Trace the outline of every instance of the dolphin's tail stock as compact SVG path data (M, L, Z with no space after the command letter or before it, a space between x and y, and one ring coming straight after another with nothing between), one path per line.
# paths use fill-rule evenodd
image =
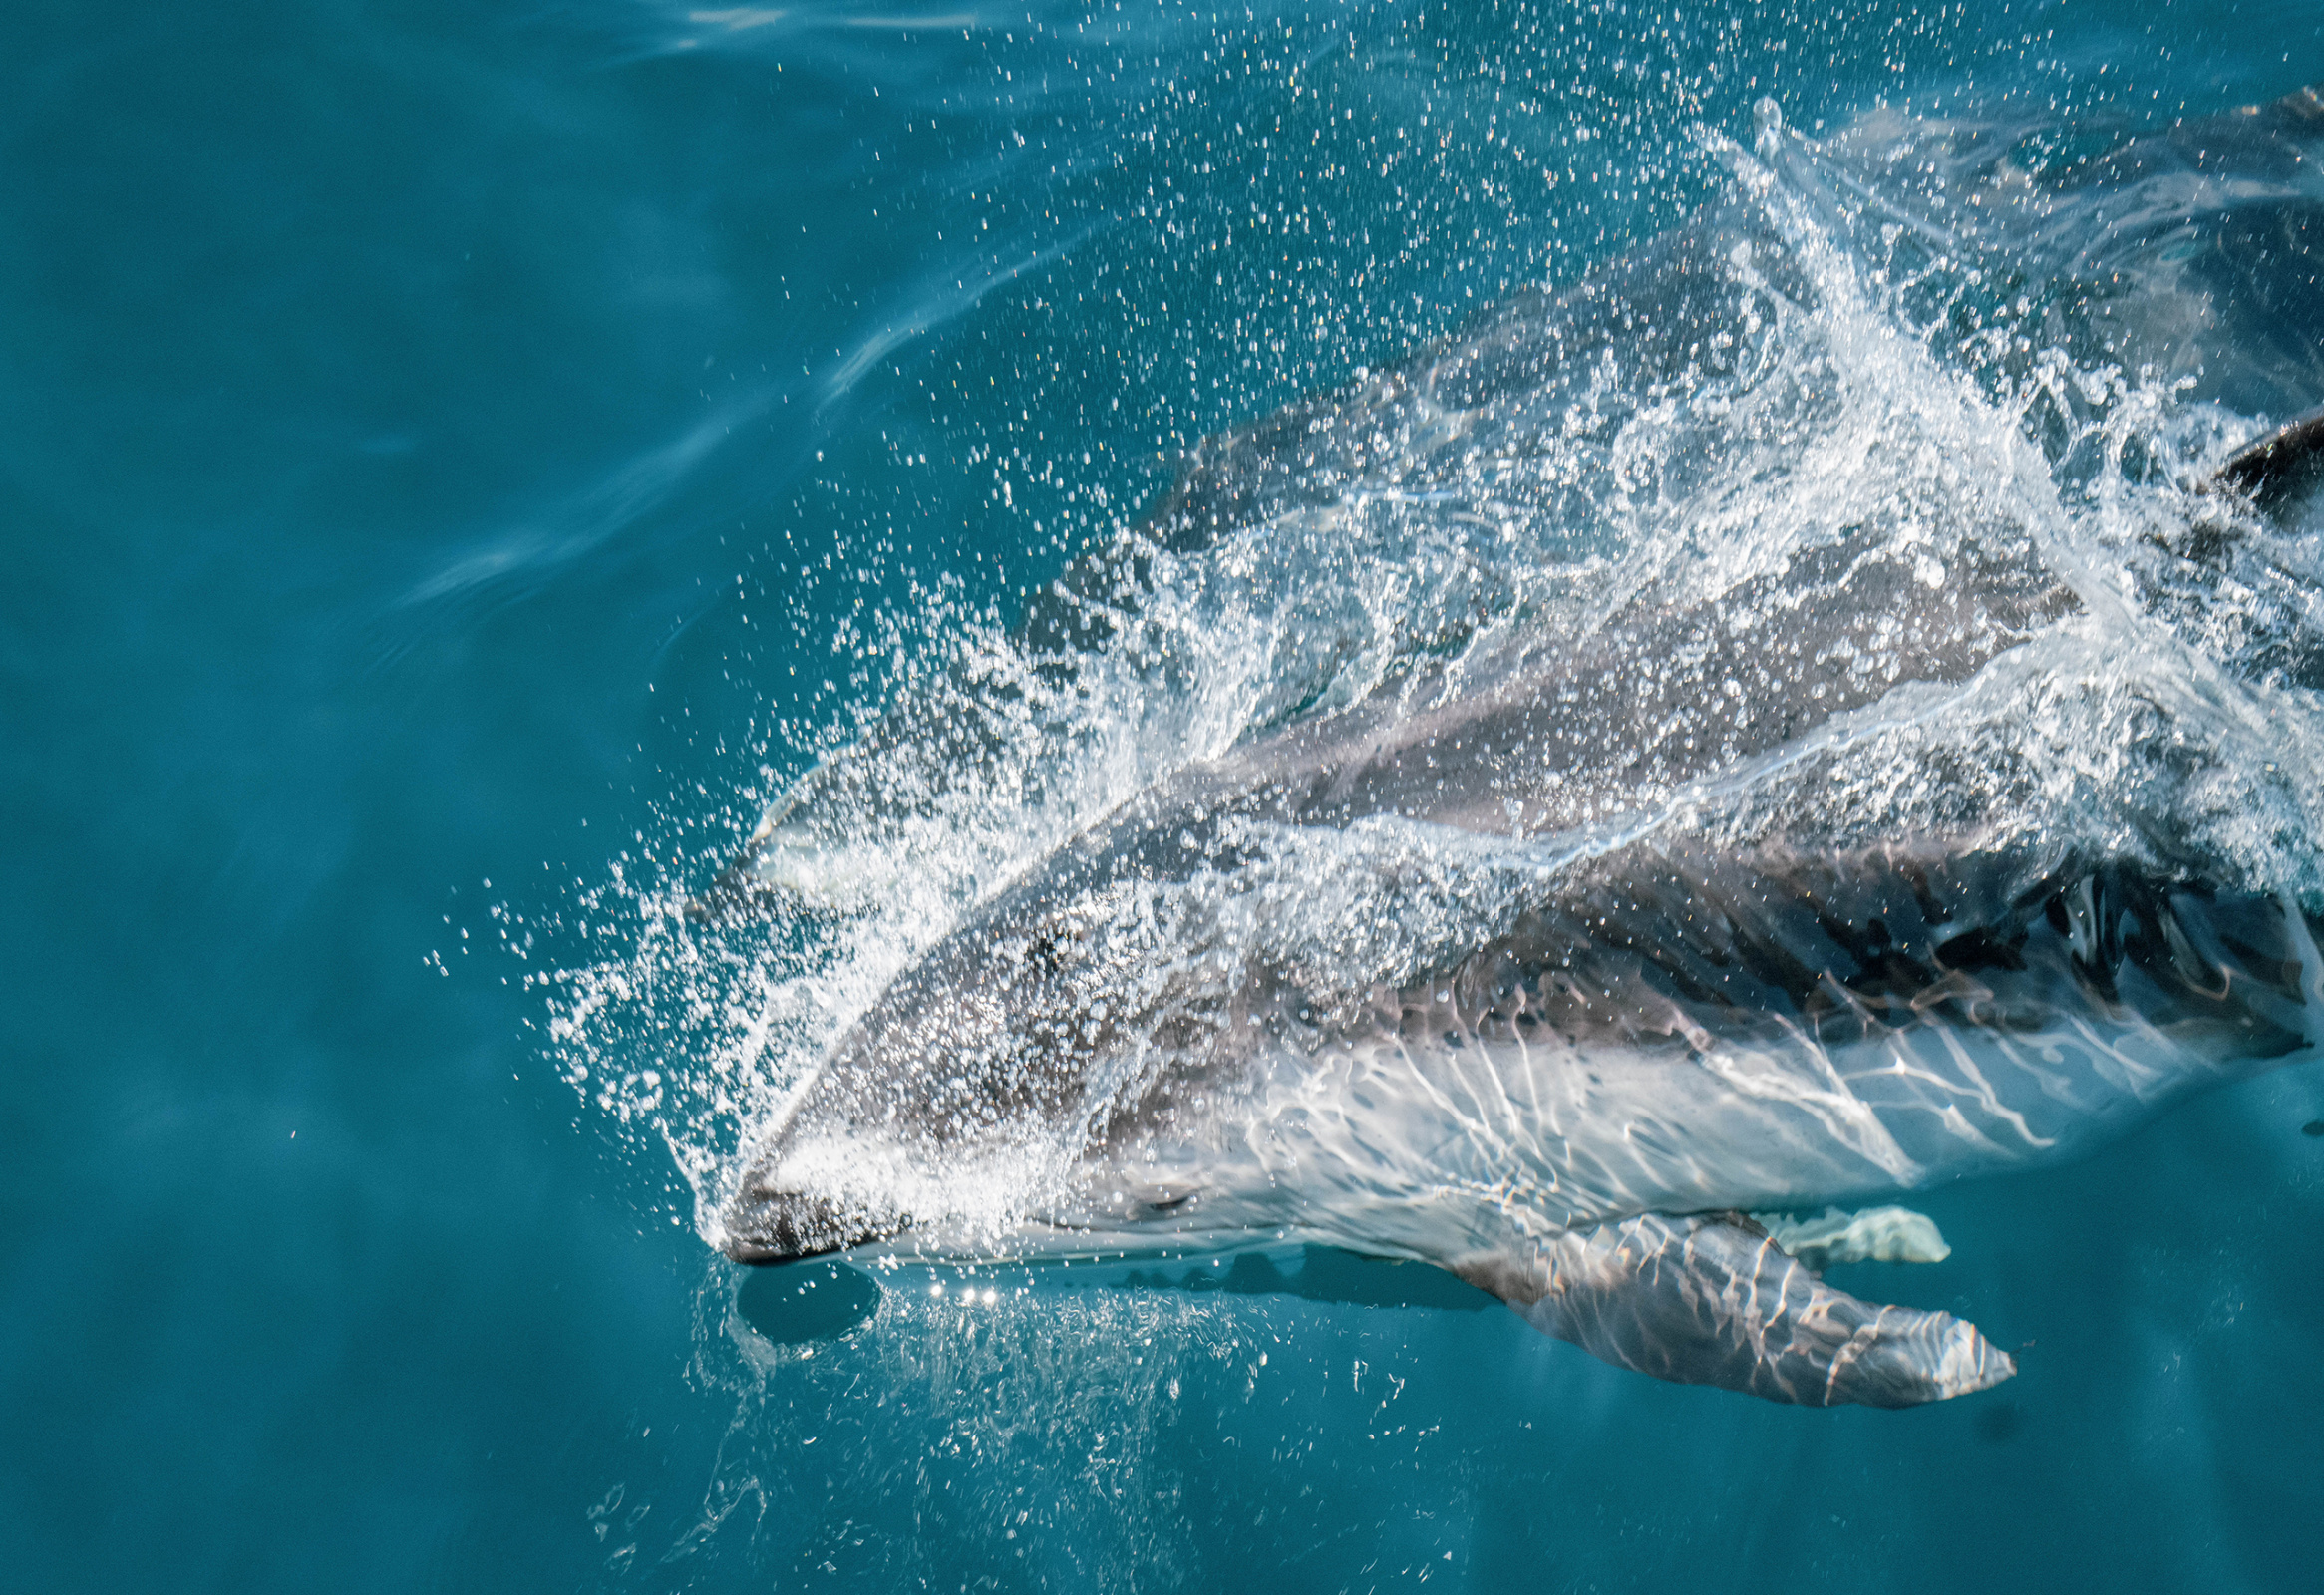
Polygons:
M1649 1214L1585 1230L1560 1232L1517 1250L1467 1258L1452 1266L1461 1277L1504 1299L1534 1326L1611 1364L1673 1382L1710 1385L1792 1405L1901 1408L1984 1390L2015 1375L2015 1363L1970 1324L1945 1313L1867 1304L1828 1286L1740 1213L1675 1217Z

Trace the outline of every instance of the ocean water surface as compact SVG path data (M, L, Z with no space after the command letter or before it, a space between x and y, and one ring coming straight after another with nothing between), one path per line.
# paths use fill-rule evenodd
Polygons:
M2248 155L2231 114L2324 81L2324 18L2310 5L1089 4L69 7L28 1L0 16L0 437L8 1013L0 1093L0 1508L9 1588L44 1589L2312 1589L2324 1568L2324 1068L2301 1060L2193 1100L2076 1162L1915 1192L1952 1249L1933 1265L1838 1264L1846 1289L1973 1318L2021 1371L1997 1391L1904 1412L1793 1409L1606 1367L1441 1271L1288 1240L1055 1262L733 1265L715 1250L739 1152L899 968L1062 838L1168 772L1523 630L1578 625L1639 584L1712 595L1818 547L1877 543L1941 590L1980 539L2019 539L2073 581L2088 618L1944 701L1915 699L1817 758L1638 799L1722 837L1806 814L1840 839L1964 820L2046 842L2149 848L2324 912L2324 521L2294 505L2215 559L2200 475L2324 396L2324 186L2314 135ZM1513 302L1519 314L1644 260L1586 358L1517 381L1489 425L1406 404L1391 458L1203 442L1321 394L1354 415ZM779 842L752 913L688 915L774 805ZM1691 225L1749 291L1674 301L1652 250ZM1477 905L1454 884L1424 904L1360 896L1354 922L1456 936ZM1291 890L1252 937L1360 963L1404 952L1320 946L1321 907ZM2223 154L2152 156L2174 126L2219 130ZM1657 329L1686 328L1676 376L1652 370ZM1133 574L1106 554L1148 528Z

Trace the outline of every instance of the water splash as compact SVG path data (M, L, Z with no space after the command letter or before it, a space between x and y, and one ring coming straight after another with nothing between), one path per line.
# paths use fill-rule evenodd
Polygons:
M2007 206L2026 130L1870 118L1821 146L1790 131L1765 107L1752 150L1698 129L1699 158L1727 171L1725 194L1685 229L1558 297L1523 296L1418 360L1190 454L1171 496L1077 566L1019 629L947 595L863 622L867 650L896 661L892 698L767 815L759 880L790 907L759 924L688 920L681 872L634 890L623 873L583 909L639 911L629 956L557 973L552 1044L600 1112L666 1141L708 1218L733 1155L888 982L976 901L1136 791L1269 731L1494 663L1536 637L1588 638L1626 606L1711 607L1731 635L1782 634L1791 610L1769 580L1818 555L1897 560L1937 595L1984 551L2029 549L2072 590L2079 616L1960 684L1889 694L1772 760L1675 760L1673 774L1576 797L1566 858L1663 830L1743 845L1777 834L1838 846L1922 830L2197 860L2215 880L2314 897L2321 740L2302 673L2317 656L2312 542L2184 485L2263 421L2239 416L2168 366L2124 369L2125 326L2172 317L2177 277L2116 294L2095 320L2070 291L2095 256L2075 228L2102 227L2115 278L2140 265L2109 186ZM1292 845L1247 897L1152 905L1176 952L1145 975L1164 986L1209 962L1328 965L1342 984L1397 980L1491 924L1505 865L1447 843L1415 874L1409 834L1388 838L1396 867L1366 862L1363 830L1328 868ZM1048 459L1036 478L1070 477L1071 459Z

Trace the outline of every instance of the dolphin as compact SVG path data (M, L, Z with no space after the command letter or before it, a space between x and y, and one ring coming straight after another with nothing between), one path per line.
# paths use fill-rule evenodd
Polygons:
M1633 559L1551 623L1494 625L1337 699L1278 716L1150 784L1005 882L896 976L733 1161L710 1237L737 1262L769 1263L852 1248L958 1255L1115 1252L1289 1237L1437 1264L1498 1296L1539 1328L1622 1368L1803 1405L1906 1406L1986 1389L2015 1373L2012 1357L1951 1314L1861 1302L1828 1284L1760 1217L2081 1155L2191 1093L2314 1053L2324 992L2324 922L2297 895L2181 844L2159 812L2087 833L1978 800L1896 835L1837 834L1806 814L1746 827L1716 819L1775 780L1970 696L2029 681L2114 590L2058 563L2038 530L1967 496L1941 544L1867 523L1738 564L1718 581ZM1658 382L1749 399L1750 337L1706 351L1708 328L1775 324L1829 293L1763 205L1734 201L1559 295L1528 294L1404 366L1198 448L1163 502L1117 548L1078 564L1026 621L1028 646L1060 662L1127 634L1158 570L1258 524L1451 477L1651 402ZM2117 141L2099 156L2030 179L1990 126L1918 129L1920 190L1880 191L1844 137L1816 150L1763 115L1755 171L1788 171L1826 231L1868 228L2038 264L2059 336L2112 356L2183 353L2189 273L2239 271L2255 236L2279 253L2277 281L2317 283L2304 237L2324 101L2306 89L2271 107ZM2233 452L2199 483L2197 586L2313 501L2324 424L2308 416ZM706 918L762 907L801 828L866 813L833 798L877 785L863 758L813 775L704 897ZM2205 381L2285 392L2317 364L2315 340L2280 335L2244 367L2220 353ZM2295 623L2242 658L2254 675L2307 682L2322 652ZM922 736L907 712L871 738L892 748ZM1594 511L1534 481L1543 513ZM2213 294L2209 326L2230 327L2244 300ZM2071 247L2069 215L2105 244Z

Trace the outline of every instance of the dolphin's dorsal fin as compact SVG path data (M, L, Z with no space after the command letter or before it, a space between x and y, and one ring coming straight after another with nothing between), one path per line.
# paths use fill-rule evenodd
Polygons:
M2324 475L2324 408L2317 408L2236 453L2203 483L2203 490L2226 488L2245 494L2263 509L2272 508Z
M1758 1228L1724 1214L1680 1216L1649 1214L1584 1230L1562 1231L1503 1251L1461 1258L1449 1265L1462 1277L1506 1301L1535 1326L1614 1365L1680 1383L1711 1385L1797 1405L1906 1407L1982 1390L2012 1377L2016 1364L1971 1325L1946 1313L1864 1303L1826 1284Z

